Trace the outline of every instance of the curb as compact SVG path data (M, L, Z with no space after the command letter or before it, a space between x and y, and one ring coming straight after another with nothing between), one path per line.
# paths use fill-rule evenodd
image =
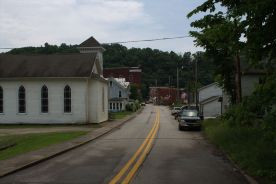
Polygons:
M247 174L246 173L246 172L241 169L226 153L222 153L225 154L227 158L230 162L237 170L247 181L249 184L259 184L255 179Z
M142 112L144 108L141 108L132 115L131 115L124 120L123 120L116 125L108 129L92 138L74 145L70 147L57 152L50 155L26 164L24 165L6 172L0 173L0 178L2 178L6 176L17 172L22 170L33 166L45 161L53 158L60 155L75 149L80 147L97 139L111 132L120 127L129 121L133 119ZM68 142L70 142L69 140ZM62 144L61 142L60 144Z

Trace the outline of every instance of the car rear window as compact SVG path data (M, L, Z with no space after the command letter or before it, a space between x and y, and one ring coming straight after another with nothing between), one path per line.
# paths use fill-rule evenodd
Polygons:
M198 116L198 111L194 110L188 110L190 111L185 110L183 111L182 111L181 115L184 116L193 117Z

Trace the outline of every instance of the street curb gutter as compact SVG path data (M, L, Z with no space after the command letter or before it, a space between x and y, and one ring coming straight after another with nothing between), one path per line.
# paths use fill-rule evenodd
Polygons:
M143 108L141 108L134 114L128 117L117 124L110 127L103 127L99 129L93 131L92 134L93 133L96 135L92 135L90 139L89 137L88 139L81 142L75 142L78 138L62 143L56 145L52 145L52 147L57 147L63 144L67 146L68 147L61 150L57 150L57 151L53 153L37 159L29 162L23 165L21 165L15 168L9 169L9 168L5 170L5 169L0 168L0 178L2 178L6 176L35 165L55 157L72 150L80 147L98 138L107 134L120 127L127 122L133 119L142 112ZM90 132L88 134L81 137L80 138L84 137L89 136ZM104 131L100 132L98 131L101 130L106 129ZM50 146L49 147L43 148L41 150L49 148ZM32 152L28 153L31 154ZM69 145L72 144L74 145Z
M229 161L230 161L233 166L234 164L234 166L238 171L242 176L243 174L243 176L247 181L249 184L259 184L255 179L247 174L246 173L246 172L241 169L226 153L224 153Z

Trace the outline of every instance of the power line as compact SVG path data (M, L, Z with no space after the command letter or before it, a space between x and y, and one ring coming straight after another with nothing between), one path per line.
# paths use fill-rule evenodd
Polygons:
M163 40L179 39L190 37L192 36L178 36L176 37L172 37L156 38L152 39L138 40L122 41L117 42L105 43L102 44L114 44L129 43L144 42L160 41Z
M145 42L161 41L165 40L180 39L186 38L188 37L192 37L190 36L177 36L175 37L171 37L157 38L151 39L137 40L121 41L116 42L102 43L103 44L117 44L130 43ZM15 49L17 48L13 48L3 47L5 48L0 48L1 49Z

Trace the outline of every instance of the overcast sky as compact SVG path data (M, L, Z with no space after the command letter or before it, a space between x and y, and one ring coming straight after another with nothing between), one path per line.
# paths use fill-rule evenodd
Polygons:
M200 4L205 0L0 0L0 48L9 47L38 46L42 45L46 42L59 45L62 43L71 44L78 44L93 35L99 42L104 43L133 40L147 39L188 35L191 29L190 24L193 19L187 19L185 15ZM203 49L194 47L193 38L185 38L183 39L140 43L122 44L128 47L148 47L167 51L184 52L189 51L193 52Z

